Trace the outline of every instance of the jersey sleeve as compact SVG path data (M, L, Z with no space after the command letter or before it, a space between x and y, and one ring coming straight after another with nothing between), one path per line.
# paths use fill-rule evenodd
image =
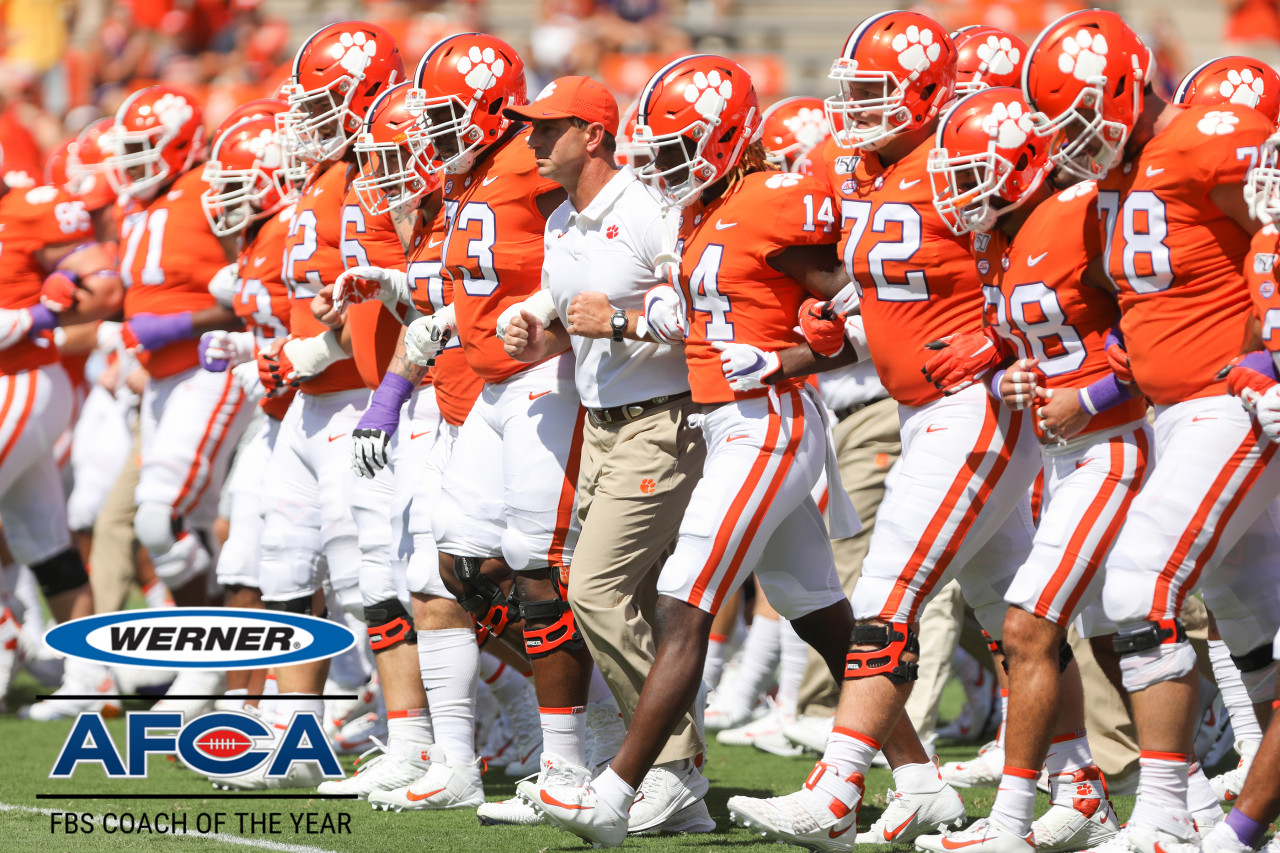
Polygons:
M42 186L27 190L19 211L26 236L44 246L52 246L92 239L94 235L93 224L84 202L63 191L50 186Z
M769 176L763 183L758 200L760 210L770 212L759 219L764 228L757 238L765 256L770 256L790 246L832 244L839 242L840 235L835 216L836 204L827 187L816 179L792 173L778 173Z
M1211 188L1223 184L1242 185L1248 172L1257 161L1260 146L1271 134L1272 130L1263 115L1247 107L1233 106L1198 110L1196 114L1188 115L1184 123L1183 162L1175 166L1188 169L1195 182Z

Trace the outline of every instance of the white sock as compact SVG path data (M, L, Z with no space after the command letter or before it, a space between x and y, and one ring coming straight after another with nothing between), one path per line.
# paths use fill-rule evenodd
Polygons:
M713 688L718 684L726 662L726 649L728 641L728 636L714 633L709 636L707 657L704 663L703 680Z
M725 707L753 708L761 696L770 686L780 659L781 649L781 620L761 616L755 619L747 635L736 677L726 688L724 701Z
M586 765L586 719L585 706L559 707L538 706L543 740L543 752L559 756L570 763L580 767Z
M1060 735L1052 739L1045 761L1045 769L1051 777L1063 773L1071 773L1094 765L1085 729L1068 734Z
M274 705L274 728L281 730L285 729L296 714L303 713L314 714L318 720L324 720L324 701L313 694L288 693L280 694Z
M395 711L388 711L388 738L387 749L389 753L423 765L429 760L427 751L434 742L434 736L429 709L418 708Z
M989 817L1021 836L1026 836L1030 831L1034 813L1036 794L1036 787L1039 771L1013 767L1006 765L1000 782L995 800Z
M1211 639L1208 643L1209 656L1217 684L1231 721L1235 741L1249 741L1260 743L1263 736L1254 708L1242 680L1240 672L1230 657L1230 653L1224 641Z
M154 579L153 581L143 586L142 591L145 602L148 608L159 608L174 607L175 605L170 592L166 585L159 579Z
M510 709L516 702L524 701L527 682L527 677L491 654L481 653L480 676L504 710Z
M1186 826L1178 820L1186 821L1188 816L1187 798L1189 774L1189 765L1185 756L1169 753L1142 751L1140 755L1140 768L1139 791L1130 820L1139 824L1163 829L1179 836L1185 835Z
M837 768L841 777L846 778L855 773L865 774L877 752L881 750L881 744L874 739L849 729L834 727L828 741L822 761Z
M444 752L449 763L472 764L475 760L475 728L476 686L480 665L480 654L473 629L445 629L418 632L418 650L421 676L427 695L435 741Z
M1223 813L1217 796L1199 762L1195 762L1189 767L1188 786L1188 808L1194 816L1202 814L1207 814L1216 820L1220 820Z
M635 796L635 789L622 780L610 767L606 769L590 783L590 786L603 801L622 815L628 815Z
M226 689L225 697L230 700L237 700L240 707L243 707L244 703L244 699L238 699L238 697L242 697L248 694L247 688Z
M784 716L795 717L797 710L800 690L808 659L809 645L798 635L790 622L783 620L780 622L781 644L781 654L777 700L777 704Z
M897 790L913 793L924 793L940 791L945 785L941 778L937 766L930 761L920 764L906 764L892 769L895 786Z
M996 738L996 743L999 748L1004 749L1005 745L1005 736L1006 728L1005 721L1007 720L1009 699L1008 699L1008 688L1000 688L1000 701L1001 719Z

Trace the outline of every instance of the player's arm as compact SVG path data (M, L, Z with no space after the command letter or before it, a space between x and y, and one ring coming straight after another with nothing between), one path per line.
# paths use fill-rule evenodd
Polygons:
M36 261L50 272L42 289L42 303L57 315L60 325L66 326L117 317L123 308L124 290L118 269L118 260L111 246L95 242L61 244L43 248L36 253Z
M1232 181L1227 183L1219 184L1211 189L1209 195L1210 199L1218 208L1221 212L1237 224L1251 236L1263 227L1264 223L1254 218L1243 193L1239 181Z

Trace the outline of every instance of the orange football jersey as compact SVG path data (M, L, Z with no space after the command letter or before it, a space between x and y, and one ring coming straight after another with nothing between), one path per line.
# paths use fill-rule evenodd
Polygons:
M83 203L62 190L50 185L25 189L11 189L0 197L0 259L3 263L4 286L0 288L0 307L11 309L29 308L38 303L46 271L36 257L36 253L47 247L74 244L93 239L92 223ZM49 333L23 340L0 352L0 374L12 374L58 362L58 352Z
M407 273L414 304L422 313L431 314L453 302L454 282L442 276L441 254L447 225L443 206L435 219L418 238L417 244L411 249ZM483 381L470 366L458 336L454 336L437 356L429 372L436 394L437 404L446 423L459 427L464 422L483 386Z
M924 143L895 164L884 166L874 152L860 156L847 154L830 139L819 156L838 207L836 211L843 232L840 247L848 273L859 289L869 350L880 379L888 391L900 404L919 406L939 398L942 393L922 376L921 367L928 355L925 344L945 336L981 328L983 299L967 237L955 236L933 208L931 182L926 167L933 140ZM824 221L832 215L826 209L819 214Z
M763 395L764 391L734 393L724 376L720 351L712 345L720 340L749 344L770 352L785 349L804 342L796 328L801 304L812 295L800 283L769 265L768 258L791 246L835 244L840 237L833 218L814 220L813 211L831 208L831 198L822 183L796 173L760 172L748 174L718 198L705 205L699 201L682 210L679 238L681 260L680 287L690 323L685 345L692 396L697 403L717 403Z
M214 308L216 301L208 289L209 280L228 262L221 241L212 234L203 212L200 197L206 187L198 167L186 172L152 200L128 209L122 224L122 253L120 272L125 289L124 314L126 319L138 314L170 314ZM197 339L191 338L174 342L155 351L139 352L139 361L154 377L161 378L198 366Z
M1085 284L1081 279L1088 264L1101 250L1096 214L1096 183L1087 182L1068 188L1040 204L1030 214L1011 245L1001 229L973 236L974 251L983 285L987 323L1014 346L1020 358L1036 358L1050 388L1082 388L1112 372L1105 352L1107 335L1120 315L1112 295ZM1145 414L1145 402L1140 397L1092 417L1083 433L1112 428L1139 419ZM1046 438L1036 425L1037 437Z
M1135 160L1113 169L1099 187L1097 204L1102 222L1108 273L1119 288L1121 326L1136 382L1155 404L1168 404L1225 393L1226 384L1213 378L1220 368L1239 353L1242 342L1242 319L1250 308L1243 267L1251 237L1210 200L1210 190L1223 183L1241 187L1248 169L1257 161L1258 147L1273 131L1261 114L1249 108L1191 106L1183 110L1145 145Z
M451 280L455 288L456 317L463 350L473 370L487 382L500 382L530 367L509 357L495 333L497 317L509 306L540 290L545 221L536 203L540 195L561 189L558 184L537 175L535 157L527 145L527 129L493 149L465 175L450 175L445 177L445 206L448 225L443 244L444 277Z
M1245 262L1245 276L1254 312L1260 324L1263 348L1274 354L1280 353L1280 294L1277 294L1276 267L1277 258L1280 254L1280 230L1274 224L1263 227L1253 238L1250 251Z
M290 229L286 237L283 255L283 279L291 294L290 331L296 336L309 337L324 333L328 329L313 316L310 306L311 300L323 286L333 283L346 267L343 257L342 241L345 231L343 215L344 203L349 184L358 172L353 165L340 161L321 171L313 170L295 207ZM353 359L341 359L299 386L301 391L315 395L364 388L365 384Z
M293 215L293 207L289 206L261 224L248 242L241 247L238 257L239 286L233 300L233 309L249 331L254 333L256 350L267 350L276 340L289 337L291 303L288 291L282 279L282 252ZM277 419L282 419L292 398L291 394L263 398L260 404L266 414Z
M363 209L355 192L349 189L343 206L341 247L344 269L362 264L394 269L405 269L406 254L389 214L371 215ZM397 347L403 323L378 300L371 301L349 307L346 317L352 341L353 359L366 386L373 390L379 386Z

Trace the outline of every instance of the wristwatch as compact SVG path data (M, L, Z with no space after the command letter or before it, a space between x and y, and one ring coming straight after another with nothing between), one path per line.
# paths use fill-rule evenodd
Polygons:
M610 326L612 330L612 338L615 342L619 342L623 341L623 336L628 326L628 318L625 310L617 308L611 316L610 321Z

